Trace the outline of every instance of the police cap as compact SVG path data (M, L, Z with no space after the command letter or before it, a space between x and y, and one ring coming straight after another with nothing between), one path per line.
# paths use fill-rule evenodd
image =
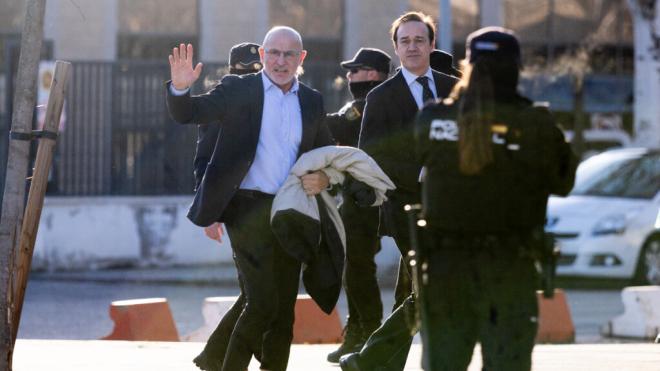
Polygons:
M242 43L235 45L231 48L229 56L229 72L233 74L239 74L250 73L259 71L262 67L258 50L260 45L253 43Z
M511 58L519 64L521 64L520 47L517 39L513 31L500 27L485 27L470 34L467 39L466 58L472 64L479 56L488 54L506 58Z
M390 63L391 59L389 55L380 49L372 48L360 48L353 58L353 59L341 62L341 67L348 69L364 67L371 68L383 73L388 74L390 70Z
M436 49L431 52L430 57L430 65L432 69L445 74L459 78L463 75L460 71L453 67L453 59L452 55L439 49Z

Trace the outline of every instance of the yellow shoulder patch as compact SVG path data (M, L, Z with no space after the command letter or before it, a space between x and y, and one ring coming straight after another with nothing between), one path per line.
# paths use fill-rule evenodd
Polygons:
M500 134L506 134L508 131L508 126L505 124L497 123L495 123L491 125L491 130L493 133Z

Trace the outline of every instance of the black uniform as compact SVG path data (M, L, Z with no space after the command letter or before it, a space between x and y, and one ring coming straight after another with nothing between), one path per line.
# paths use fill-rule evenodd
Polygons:
M340 356L349 351L358 350L372 332L379 327L382 319L383 307L376 275L375 255L380 249L380 239L378 235L378 207L359 207L346 189L343 193L344 201L340 210L346 233L346 263L344 273L344 286L348 299L348 316L346 336L343 347L353 349L340 349L329 356L329 360L336 362ZM363 95L348 103L337 112L332 114L328 114L326 118L328 126L334 139L338 145L351 146L357 146L367 90L363 89ZM381 82L375 81L359 83L372 88Z
M336 113L328 114L326 118L328 126L334 138L338 145L356 147L358 143L362 115L366 102L364 97L359 97L352 101L347 103Z
M530 101L517 95L496 98L494 121L491 126L494 161L486 166L476 175L464 175L459 169L457 112L460 102L447 104L439 103L426 107L416 119L416 145L418 157L426 169L423 184L423 212L428 223L422 250L426 268L422 288L422 335L424 346L423 362L425 370L465 370L470 362L476 341L481 342L484 370L529 370L537 325L537 298L538 276L535 267L549 193L564 195L572 189L575 167L571 150L547 109L533 106Z

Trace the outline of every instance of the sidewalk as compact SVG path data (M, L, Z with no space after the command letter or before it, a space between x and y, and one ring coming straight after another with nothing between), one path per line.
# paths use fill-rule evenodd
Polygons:
M49 370L54 371L197 371L191 360L202 349L203 343L126 342L120 341L74 341L52 340L25 340L19 339L16 345L13 370L18 371ZM658 371L660 363L660 344L600 344L596 345L537 345L533 355L533 371L583 371L588 370L611 371ZM337 345L293 345L291 354L288 371L340 371L339 366L325 362L325 355ZM420 371L421 346L414 343L405 371ZM480 352L478 347L468 371L477 371L481 369ZM258 364L254 361L250 366L249 371L258 371Z
M237 275L235 266L231 263L217 265L169 267L108 269L100 270L74 271L31 272L29 279L55 281L76 281L106 283L115 283L119 282L126 283L177 285L191 285L225 287L237 287Z

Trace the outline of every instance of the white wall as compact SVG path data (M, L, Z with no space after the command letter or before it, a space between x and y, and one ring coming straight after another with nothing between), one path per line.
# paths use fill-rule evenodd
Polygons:
M220 244L207 238L200 227L195 226L185 217L193 196L175 196L167 197L46 197L38 232L33 259L33 269L87 269L126 264L134 264L140 266L182 264L202 264L231 262L231 249L227 238Z
M206 238L201 227L194 225L185 217L193 196L107 197L46 197L40 221L32 264L32 269L45 270L84 270L114 267L130 267L219 264L233 264L230 241L226 233L221 244ZM392 238L384 238L381 252L376 257L380 280L395 281L400 254Z

